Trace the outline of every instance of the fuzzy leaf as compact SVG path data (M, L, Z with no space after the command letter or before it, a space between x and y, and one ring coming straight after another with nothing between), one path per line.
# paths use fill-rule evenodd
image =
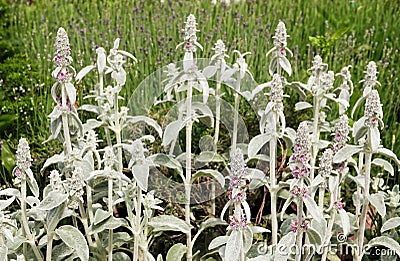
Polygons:
M400 227L400 217L393 217L388 220L383 224L381 229L381 233L383 233L387 231L398 227L399 225Z
M376 193L369 196L368 198L370 202L376 209L383 219L385 217L386 213L386 208L383 195L381 194Z
M68 195L61 192L57 190L52 190L54 191L50 191L47 195L40 203L38 207L38 209L45 210L45 211L50 210L57 207L67 200L68 199Z
M104 221L99 223L98 225L93 225L89 227L90 232L88 233L91 235L96 234L94 233L99 233L105 230L110 230L115 229L122 226L126 226L127 224L126 220L122 218L116 218L112 216L111 217Z
M75 104L76 98L76 90L73 84L72 84L68 82L66 84L65 82L65 87L67 95L69 100L72 105Z
M309 103L307 102L297 102L295 105L295 111L298 111L314 107Z
M333 158L333 162L335 163L339 163L344 161L351 157L355 154L359 152L363 149L361 146L351 145L346 145L338 151Z
M353 124L353 134L354 140L356 143L362 138L365 136L368 130L369 129L365 126L365 122L366 118L363 116Z
M0 190L0 196L12 196L19 197L20 195L20 191L18 189L12 188L5 188L7 189Z
M296 238L296 234L292 232L289 232L289 233L282 237L278 243L277 249L279 249L280 250L276 252L274 258L271 260L278 261L287 261L290 256L291 251L290 247L291 248L295 242Z
M343 234L348 235L350 231L350 221L349 217L347 213L344 209L340 209L342 210L339 210L339 214L341 219L342 225Z
M8 261L7 260L9 259L7 258L8 252L8 247L4 244L0 246L0 260Z
M163 146L166 147L174 140L176 140L178 136L180 131L184 126L183 121L181 120L175 120L177 121L173 121L167 125L165 129L163 138L162 143Z
M49 166L53 164L59 163L64 161L64 155L62 154L56 154L51 157L47 159L42 168L41 171L42 172Z
M126 253L122 252L115 252L117 253L113 253L112 258L113 261L131 261L131 258Z
M217 66L208 66L206 67L202 70L202 74L207 78L211 78L217 71L218 67L217 69Z
M196 157L196 161L199 162L207 162L205 163L212 162L218 162L222 163L225 162L225 159L217 153L212 151L204 151L200 153L199 156Z
M25 170L26 175L28 176L27 183L32 192L34 196L38 198L39 196L39 188L33 173L31 169L29 168Z
M93 65L89 65L89 66L84 67L76 76L75 78L78 84L91 70L92 70L97 67Z
M242 230L243 232L243 244L244 252L247 253L251 247L252 245L253 238L253 234L252 229L248 226Z
M79 258L84 261L89 260L89 248L85 239L85 238L80 231L76 228L70 225L64 225L55 230L55 233L61 238L64 243L75 250Z
M379 148L377 152L380 154L393 159L396 163L399 167L400 166L400 162L395 153L388 149L384 148Z
M248 227L250 228L253 234L264 233L271 232L270 230L263 227L257 226L252 226Z
M257 153L266 143L270 141L271 137L271 134L269 133L262 133L264 134L260 134L251 139L251 140L248 147L248 154L249 158L251 158L258 154Z
M154 232L163 231L178 231L187 234L191 229L193 227L184 221L174 216L166 215L162 215L160 216L154 217L148 224L154 228Z
M94 218L94 225L97 225L102 222L108 218L112 215L112 212L109 212L99 208L98 210L97 208Z
M377 166L380 166L384 168L384 170L385 170L391 174L391 176L394 176L394 169L392 165L387 161L383 159L377 158L373 160L372 163L373 164Z
M306 233L310 241L310 244L315 245L321 245L322 243L322 235L315 229L311 227L309 227Z
M227 223L219 218L208 218L207 220L201 223L199 229L202 230L212 227L214 227L218 225L227 225Z
M322 214L318 206L314 200L308 194L306 198L304 198L304 203L307 209L311 215L314 219L319 220L323 219L323 218Z
M221 246L227 243L229 236L219 236L215 238L210 242L210 243L208 247L208 250L211 250Z
M374 238L368 242L367 248L369 249L370 247L377 246L383 246L395 251L398 256L400 257L400 246L398 242L391 238L387 236L382 236Z
M280 56L279 59L279 63L283 70L287 72L290 77L292 73L292 71L291 65L288 59L284 56Z
M221 184L221 185L223 188L225 183L225 179L224 177L219 171L211 169L204 169L206 170L201 170L197 171L192 177L191 182L192 184L197 178L205 176L214 178L217 182Z
M180 261L186 252L187 248L186 246L181 243L180 243L173 245L169 250L166 257L166 261Z
M161 136L162 138L162 129L156 121L148 117L144 116L134 116L129 118L128 123L134 124L139 122L143 122L152 127L156 130L160 138Z
M131 169L132 170L132 174L138 185L143 191L147 192L148 185L149 169L149 165L145 164L141 165L133 165Z
M284 203L284 204L281 211L281 221L283 221L283 215L284 215L287 208L289 207L293 200L293 197L290 195L286 200Z
M63 242L60 244L59 244L52 249L52 259L57 260L61 260L66 257L70 256L74 251L74 249L70 247Z
M11 197L5 200L0 200L0 211L1 211L6 208L14 202L15 198L14 196L12 197Z
M233 68L234 69L229 69L224 72L221 77L221 81L224 81L222 82L229 80L234 73L237 72L237 69Z
M381 139L380 138L380 132L378 128L379 127L374 127L369 129L370 140L371 144L371 148L372 152L376 152L377 151L380 144Z
M183 173L182 167L178 161L170 156L165 154L159 153L160 154L152 155L148 158L148 159L156 165L161 165L174 169L178 171L178 173Z
M227 242L225 252L225 260L234 261L239 261L240 259L240 252L243 246L243 238L240 230L234 230L230 235Z

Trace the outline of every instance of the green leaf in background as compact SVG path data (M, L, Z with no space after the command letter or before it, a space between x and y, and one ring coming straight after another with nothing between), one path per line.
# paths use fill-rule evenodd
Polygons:
M15 165L15 154L11 151L9 146L7 142L5 141L3 141L3 143L1 147L1 162L4 168L7 169L8 172L11 173Z

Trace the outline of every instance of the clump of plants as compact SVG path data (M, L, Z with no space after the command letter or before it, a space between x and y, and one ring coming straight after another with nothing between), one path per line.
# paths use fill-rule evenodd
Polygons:
M54 107L50 115L50 135L43 146L52 140L60 144L62 152L49 157L38 174L47 174L49 183L41 191L31 167L32 161L28 139L20 139L12 172L15 177L14 186L1 190L0 213L0 260L165 260L170 261L183 260L338 260L340 253L337 246L348 245L354 260L360 260L378 246L383 259L389 260L400 254L396 230L400 223L398 212L400 199L398 185L389 191L379 179L383 170L394 176L394 164L400 165L397 155L380 145L383 113L377 86L378 68L374 62L369 63L365 74L363 94L353 107L353 111L365 102L364 116L355 120L348 111L354 86L349 65L335 75L317 54L309 70L310 76L306 83L290 81L293 71L290 61L292 53L288 47L286 25L280 21L273 37L274 45L268 53L271 62L266 67L272 80L257 85L245 58L252 53L235 50L229 55L221 39L215 45L211 59L199 59L202 48L197 36L198 26L194 15L189 15L183 29L183 41L176 47L183 52L183 61L171 64L151 76L145 87L161 90L158 96L152 98L152 104L169 103L165 126L146 115L133 115L132 108L141 104L121 105L121 93L127 82L126 61L137 62L132 54L120 49L120 39L116 38L111 49L96 48L96 61L77 72L73 66L73 55L66 30L59 27L55 41L54 69L51 74L55 81L51 89ZM263 217L265 226L256 225L247 195L264 186L270 194L270 214ZM308 110L310 118L293 127L287 126L284 104L288 96L284 91L286 87L294 89L301 99L294 108L299 111ZM259 117L259 134L246 141L247 129L239 113L242 99L248 102ZM81 105L77 105L76 85L89 74L94 74L97 80ZM367 228L367 218L371 213L379 215L382 221L379 237L368 237ZM174 184L174 197L168 199L153 178L156 174ZM203 232L216 227L222 228L223 233L211 239L205 250L198 245ZM171 236L178 239L164 253L155 253L152 248L158 241ZM214 134L201 137L198 146L193 143L194 129L204 126ZM343 202L345 183L354 191L353 202ZM200 219L196 206L210 203L206 218ZM232 89L233 105L225 101L222 86ZM221 195L226 198L224 206L218 209L214 198ZM230 133L230 140L222 139L219 132L224 128ZM230 57L237 58L232 65L225 61ZM217 150L222 142L227 151ZM91 116L84 120L79 111ZM157 142L162 146L164 153L155 146Z

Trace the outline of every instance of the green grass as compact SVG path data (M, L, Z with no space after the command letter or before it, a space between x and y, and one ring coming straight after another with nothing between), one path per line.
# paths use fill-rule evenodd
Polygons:
M236 5L211 5L209 1L173 1L163 4L158 1L63 1L35 1L32 5L20 4L10 4L10 26L7 32L20 53L27 56L37 70L37 85L32 86L32 107L40 110L31 128L42 134L40 139L45 139L47 120L46 116L54 106L50 96L50 89L53 83L50 73L53 68L52 59L54 51L54 40L58 27L64 27L69 34L74 62L73 64L77 71L95 60L95 47L102 46L109 50L116 36L121 38L121 47L138 57L139 63L131 67L131 73L124 94L127 102L133 90L149 75L157 69L182 58L182 52L174 48L182 39L181 29L188 14L193 13L198 19L199 41L204 47L204 52L199 57L210 57L216 39L222 39L230 51L237 49L242 52L249 51L253 54L246 58L257 82L261 83L270 80L267 68L269 61L265 54L272 46L272 36L279 19L285 20L289 36L288 47L293 50L295 57L291 58L294 74L288 81L304 81L308 78L307 72L314 54L322 53L331 70L338 72L343 66L352 65L352 75L356 91L352 99L352 105L360 95L361 85L357 82L364 78L364 71L368 62L374 60L378 64L381 100L384 106L384 121L386 125L382 138L385 147L392 148L400 156L400 147L394 146L393 137L400 140L399 115L399 98L400 88L397 74L400 70L399 55L399 37L398 17L400 6L396 1L366 0L355 1L354 7L346 0L327 1L309 0L250 1ZM295 100L288 100L285 112L293 128L299 123L299 117L292 117ZM81 97L91 89L90 80L79 86ZM317 36L322 39L318 46L311 44L310 37ZM363 113L360 109L357 113L357 118ZM230 63L234 62L231 56Z

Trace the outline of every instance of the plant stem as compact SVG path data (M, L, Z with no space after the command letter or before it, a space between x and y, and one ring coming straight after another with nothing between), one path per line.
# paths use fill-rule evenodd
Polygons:
M234 122L233 131L232 144L231 152L234 152L236 150L237 142L238 121L239 114L239 110L240 100L241 96L239 95L240 89L240 84L241 80L239 77L236 82L236 91L234 95L235 96L234 107Z
M369 198L368 200L369 195L370 177L371 166L372 154L371 152L365 152L365 180L363 198L363 202L361 214L359 221L359 230L357 235L358 245L358 253L356 253L356 260L362 261L361 260L363 255L362 251L364 242L364 236L366 224L367 215L369 203Z
M64 147L66 155L65 155L68 159L72 151L72 147L71 143L70 136L68 121L68 116L67 111L69 110L67 104L67 97L65 84L63 84L61 85L62 93L62 111L63 109L62 116L63 131L64 137Z
M190 187L191 177L191 146L192 124L191 114L192 112L192 82L188 82L187 100L186 115L188 118L186 125L186 165L185 194L186 198L185 209L185 220L190 226L190 217L191 211L190 207L191 185ZM187 240L187 260L190 261L192 260L192 251L191 232L189 228L189 232L186 234Z
M313 104L314 105L313 112L314 117L313 118L313 133L312 137L311 158L311 168L310 179L313 180L314 178L314 168L316 163L316 159L318 152L318 144L320 132L319 131L319 119L320 101L317 95L316 95L312 98L314 99Z
M135 228L134 241L134 245L133 260L135 261L139 260L139 240L141 229L141 224L140 226L141 220L141 201L142 193L141 195L141 190L137 185L137 198L135 210L136 213L135 218Z
M297 212L297 219L298 223L296 239L296 251L295 260L297 261L301 261L302 251L302 247L303 231L301 227L301 226L303 222L303 197L301 196L298 197ZM300 183L299 187L303 188L303 177L301 177L299 183Z
M48 226L47 233L47 242L46 257L46 261L51 261L52 259L52 248L54 233L55 230L59 221L60 217L64 211L65 205L65 203L59 206L58 206L55 214L53 218Z
M329 246L332 235L332 231L335 219L336 214L336 210L333 210L332 208L330 219L328 224L327 233L324 241L322 246L324 250L321 260L327 260L327 256L328 252L330 246Z
M108 179L108 211L112 213L113 213L113 180L110 176ZM111 228L109 231L109 236L108 241L109 239L108 252L108 261L112 261L113 240L113 231Z
M356 206L356 216L359 216L361 211L361 189L358 185L356 195L357 195L355 204ZM361 152L359 154L359 162L358 166L359 174L357 175L361 175L363 167L364 161L364 154L365 153Z
M23 233L27 236L28 241L27 241L31 246L35 255L36 259L40 261L43 260L42 256L35 243L35 240L33 236L30 231L30 230L26 213L26 200L27 190L26 177L22 179L21 186L21 222L24 229L23 228ZM27 248L26 243L23 243L23 252L25 259L27 256Z
M270 173L271 191L270 190L271 202L271 212L272 246L276 246L278 242L278 233L277 210L277 192L276 169L276 153L277 139L276 132L277 132L276 128L277 116L274 111L272 114L272 122L271 139L269 143L270 163L269 169Z
M221 105L221 100L220 102L221 96L220 98L221 92L221 85L220 81L218 81L216 87L216 92L215 96L216 100L216 120L215 125L214 144L214 151L217 152L217 148L219 136L220 124ZM219 72L217 72L217 79L219 79Z
M324 206L325 189L324 185L321 185L319 188L319 193L318 202L319 200L318 204L320 209L323 210Z
M82 202L79 202L79 209L81 217L81 222L84 228L85 233L89 246L94 246L92 237L91 236L89 233L88 220L88 216L86 212L85 214L85 210Z
M214 150L217 154L219 135L220 126L221 108L221 100L220 102L221 96L220 98L221 92L221 82L219 81L220 77L220 71L217 71L217 77L218 81L216 87L216 95L215 93L216 101L216 120L215 124L214 145ZM216 188L214 183L212 183L211 188L211 213L214 217L216 213L215 211L216 209L215 198L215 192Z

